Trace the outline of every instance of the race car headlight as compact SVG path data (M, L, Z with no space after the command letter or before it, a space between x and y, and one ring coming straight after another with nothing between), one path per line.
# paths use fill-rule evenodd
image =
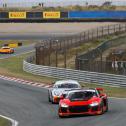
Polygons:
M68 105L64 103L63 103L59 106L66 108L68 107Z
M100 104L98 102L93 102L89 105L92 106L90 107L97 106Z

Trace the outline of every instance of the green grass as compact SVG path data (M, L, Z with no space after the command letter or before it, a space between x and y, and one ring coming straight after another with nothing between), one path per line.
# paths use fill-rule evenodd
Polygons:
M5 59L0 60L0 74L5 74L3 75L10 76L20 78L21 78L32 81L39 82L51 83L51 82L55 80L51 78L37 76L24 72L22 68L23 66L23 59L27 57L29 55L27 54L24 55L18 56Z
M33 81L35 82L39 82L47 84L51 84L54 80L55 81L59 79L49 78L50 77L37 76L27 73L22 70L22 62L24 58L26 58L29 54L26 55L25 53L25 55L14 57L6 59L0 60L0 74L2 74L8 76L20 78L27 80ZM92 88L97 87L101 87L105 89L105 92L109 95L107 96L120 97L126 97L126 88L109 87L107 86L100 86L96 84L88 84L80 83L84 86Z
M23 59L24 59L30 55L32 54L30 53L31 54L26 54L19 56L17 56L5 59L1 59L0 62L0 74L8 76L13 77L21 78L27 80L37 82L48 84L50 84L54 81L59 80L57 79L46 77L41 76L33 75L29 73L24 72L22 68L23 68ZM107 96L120 97L126 97L126 88L121 88L105 86L100 86L96 84L83 84L82 82L82 85L85 85L87 87L100 87L104 88L106 92L109 95ZM106 40L106 38L97 40L91 43L82 44L80 47L70 49L69 51L70 51L67 57L70 59L71 56L73 59L73 55L75 55L75 53L79 51L82 52L87 50L88 49L93 48L100 44L102 42ZM62 57L59 58L61 58L60 60L62 64L60 65L63 65ZM72 65L70 67L74 65L72 63ZM114 37L113 35L112 39Z
M0 126L11 126L12 125L11 122L6 119L0 117Z
M126 88L120 87L114 87L104 86L96 84L82 84L83 87L95 88L99 88L97 87L103 88L105 92L109 97L113 97L126 98ZM103 83L103 85L104 85L104 84Z

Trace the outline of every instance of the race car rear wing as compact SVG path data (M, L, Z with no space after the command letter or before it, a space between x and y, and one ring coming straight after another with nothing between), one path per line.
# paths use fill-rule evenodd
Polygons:
M99 91L103 91L105 89L101 88L94 88Z

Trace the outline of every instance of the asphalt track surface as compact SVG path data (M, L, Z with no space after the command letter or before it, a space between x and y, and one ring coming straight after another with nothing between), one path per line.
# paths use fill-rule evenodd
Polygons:
M12 54L0 54L0 59L9 58L10 57L17 56L23 54L25 54L29 52L33 52L35 49L34 48L34 44L30 44L32 45L23 46L16 48L15 47L15 52Z
M47 93L47 89L29 86L20 84L20 83L15 82L7 81L0 79L0 114L14 119L18 121L19 122L19 126L125 126L126 124L126 119L125 121L126 113L126 100L124 99L109 99L109 111L103 115L97 116L79 116L61 119L58 117L57 113L58 105L53 105L48 102ZM48 35L39 35L35 38L37 36L35 35L20 35L8 34L8 36L4 34L3 36L1 33L0 37L1 41L2 39L43 39L48 37ZM0 58L7 58L15 55L20 55L20 54L29 52L34 50L34 45L29 45L31 46L23 46L19 48L16 49L14 54L6 55L0 55Z
M60 37L62 37L72 35L76 34L74 33L66 33L68 34L62 33L45 33L47 34L43 33L44 34L40 33L0 33L0 40L42 40L54 38L57 37L55 38Z
M84 31L88 31L89 29L93 29L102 26L106 26L111 24L111 25L119 23L120 22L88 22L85 22L81 23L0 23L0 40L13 40L18 39L22 40L27 39L31 40L35 39L39 40L42 39L46 39L50 37L61 36L65 36L73 34L76 34Z
M48 102L47 93L47 89L29 86L20 84L20 83L13 82L2 80L0 80L0 113L5 116L11 117L19 122L19 126L125 126L126 122L125 118L126 116L126 100L120 99L109 99L109 111L103 115L95 116L79 116L66 118L60 119L57 114L58 105L52 105L52 104Z
M38 43L39 41L37 40L42 40L41 41L45 39L51 38L53 36L51 34L47 34L43 35L39 34L38 35L34 33L35 34L24 34L26 35L22 34L18 34L20 35L16 34L16 35L9 33L11 34L6 35L8 34L5 35L4 33L4 35L0 34L0 40L15 40L13 39L18 40L36 40ZM0 54L0 59L9 58L10 57L17 56L23 54L24 54L35 51L35 44L30 44L32 45L23 46L16 48L15 47L15 52L12 54ZM59 34L59 35L54 36L60 38L64 36L63 34Z

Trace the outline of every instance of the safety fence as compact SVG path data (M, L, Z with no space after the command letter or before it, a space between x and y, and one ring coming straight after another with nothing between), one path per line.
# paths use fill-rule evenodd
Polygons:
M124 76L119 75L109 74L102 73L92 72L77 70L67 69L54 67L38 65L33 64L28 61L30 60L24 60L23 63L23 70L29 73L36 75L45 76L61 79L72 79L80 81L78 82L89 83L94 83L105 86L105 85L114 86L122 87L126 87L126 77Z
M115 63L115 57L114 60L107 60L106 62L107 57L104 57L106 59L103 59L103 53L105 51L109 49L110 48L114 47L119 46L126 43L125 40L126 40L126 36L125 34L123 35L119 36L121 37L116 37L113 39L106 41L94 49L91 50L83 54L76 56L76 69L84 70L88 71L101 72L112 72L116 74L125 74L126 76L125 68L120 69L120 68L119 66L117 71L115 67L113 69L112 65L114 61L114 66L116 66ZM123 62L124 64L124 61L120 61L118 62ZM99 57L99 59L95 59L98 57Z
M96 72L105 73L109 73L121 75L125 75L126 77L126 61L121 61L123 60L117 61L113 61L107 60L109 61L104 61L100 59L99 61L95 61L95 59L93 62L93 60L89 62L89 61L86 62L85 60L81 59L81 62L79 59L80 67L79 65L80 69L79 70L89 71Z
M36 48L36 63L39 65L54 66L58 67L58 65L60 62L61 58L60 58L61 56L65 58L63 60L64 64L65 69L67 66L67 55L69 55L69 51L68 50L74 47L76 47L80 46L85 43L90 41L91 42L92 42L99 39L99 38L104 37L108 35L118 34L122 34L122 33L126 32L126 24L124 23L120 24L117 24L100 27L83 32L73 35L64 37L59 39L55 38L56 39L47 40L37 44L35 48ZM98 55L99 53L99 51L103 51L103 49L108 48L109 44L111 45L111 42L106 42L102 44L104 45L99 46L99 50L97 51L94 50L92 53ZM94 55L92 55L88 53L85 57L93 59L92 58L94 57L90 57ZM76 57L79 59L80 56ZM74 55L76 56L76 52ZM113 43L115 44L114 41ZM102 48L100 47L102 46ZM55 58L55 62L54 60ZM96 52L98 53L95 53Z
M81 19L86 20L114 20L112 21L117 20L125 20L126 18L126 11L106 11L100 10L102 11L42 11L44 12L40 11L10 11L11 12L6 11L0 12L0 21L5 19L8 20L18 20L16 19L25 20L23 21L28 20L47 20L51 19L56 20L83 20Z

